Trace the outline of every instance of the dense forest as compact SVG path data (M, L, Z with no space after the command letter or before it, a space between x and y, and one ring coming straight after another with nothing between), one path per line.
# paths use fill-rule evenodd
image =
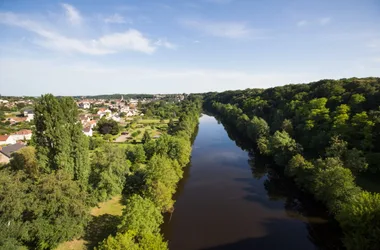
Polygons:
M192 138L197 126L202 105L200 97L192 96L177 104L176 122L170 122L168 132L155 140L146 133L141 143L129 144L125 147L109 143L96 144L82 133L82 126L78 121L78 109L73 98L67 97L58 98L49 94L41 97L35 103L35 116L32 143L13 154L9 164L0 167L0 249L52 249L62 242L83 236L85 227L91 222L89 211L91 207L118 194L123 194L123 201L126 207L121 217L117 232L106 239L99 245L97 249L168 249L160 231L160 226L163 222L163 213L172 211L174 202L172 198L178 181L182 178L183 169L190 160Z
M344 234L343 243L349 249L380 249L380 194L366 191L359 187L355 181L356 176L365 172L378 176L380 171L380 78L353 78L337 80L323 80L307 84L295 84L267 89L251 89L204 94L204 108L208 111L214 113L233 126L242 134L251 140L255 148L260 154L272 157L275 163L284 170L285 174L294 179L297 185L305 191L313 194L316 199L324 203L330 212L340 224Z

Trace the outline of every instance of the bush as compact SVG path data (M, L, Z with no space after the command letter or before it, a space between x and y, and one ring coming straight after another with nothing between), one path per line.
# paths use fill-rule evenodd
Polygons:
M374 194L364 191L357 195L349 202L342 205L341 209L337 215L336 218L344 232L344 237L343 242L347 249L380 249L380 244L379 240L380 232L380 194L374 193Z

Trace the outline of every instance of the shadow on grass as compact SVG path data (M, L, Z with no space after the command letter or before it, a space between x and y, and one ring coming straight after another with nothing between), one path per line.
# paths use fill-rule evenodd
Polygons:
M96 216L92 216L92 219L88 225L86 229L86 232L84 238L87 242L86 246L88 250L89 249L92 249L97 246L100 242L107 238L110 235L115 235L117 231L117 226L120 224L121 216L112 215L108 214L102 214L104 215Z

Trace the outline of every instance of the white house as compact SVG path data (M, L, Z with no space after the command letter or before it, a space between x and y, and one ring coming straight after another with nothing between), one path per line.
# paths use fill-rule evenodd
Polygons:
M91 106L90 102L84 101L83 101L79 103L78 106L79 108L84 109L89 109Z
M25 129L21 130L11 135L11 136L15 141L24 140L31 140L32 135L32 131L30 130Z
M88 136L92 137L93 135L93 131L91 127L86 127L83 129L83 133L87 136Z
M8 135L0 135L0 145L13 144L15 144L17 142L12 136Z
M120 122L121 119L119 115L116 114L112 116L111 119L117 122Z

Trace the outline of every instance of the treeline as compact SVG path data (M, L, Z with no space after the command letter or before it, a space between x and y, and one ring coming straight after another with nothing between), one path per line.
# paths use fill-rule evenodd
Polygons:
M197 125L202 105L201 104L200 98L195 97L181 103L181 115L177 124L171 128L169 135L165 135L156 140L146 139L144 144L140 145L130 145L127 150L127 154L132 161L132 170L131 174L127 176L123 190L123 197L126 207L123 212L121 223L118 227L118 231L116 235L111 235L100 244L98 249L139 249L144 250L155 249L162 250L167 249L167 244L160 233L160 227L163 222L163 217L162 213L169 212L173 210L174 201L172 197L175 192L177 183L182 177L183 173L183 169L188 163L190 159L191 149L191 140Z
M173 102L167 102L163 100L159 100L161 101L156 101L148 103L142 105L142 110L144 113L146 118L147 117L156 117L162 119L168 119L175 118L180 115L181 110L177 103Z
M361 190L355 183L355 175L360 172L367 171L378 172L379 168L380 111L380 78L370 78L360 79L354 78L338 80L324 80L310 84L290 85L263 90L257 89L250 89L242 91L229 91L221 93L209 93L205 95L204 107L208 110L218 114L228 123L233 125L240 132L256 144L259 152L264 155L272 156L276 164L283 167L286 175L293 178L300 187L313 194L315 198L323 202L339 223L344 233L343 243L349 249L380 249L380 195Z
M82 236L90 219L89 209L100 201L104 201L123 192L127 206L117 237L123 237L119 249L166 249L166 244L157 230L148 231L140 230L139 226L147 228L158 228L162 221L162 212L170 211L174 203L171 198L175 190L175 186L182 174L182 168L188 163L191 150L190 138L197 124L201 105L200 98L192 98L180 104L183 112L177 124L172 124L171 134L154 141L150 137L146 137L143 144L129 145L125 148L118 145L107 143L90 143L82 131L82 126L78 121L78 109L73 99L68 97L57 98L51 95L45 95L36 100L33 137L30 145L14 153L10 163L0 167L0 249L52 249L60 243ZM111 236L102 244L101 248L117 249L110 245L114 238Z

